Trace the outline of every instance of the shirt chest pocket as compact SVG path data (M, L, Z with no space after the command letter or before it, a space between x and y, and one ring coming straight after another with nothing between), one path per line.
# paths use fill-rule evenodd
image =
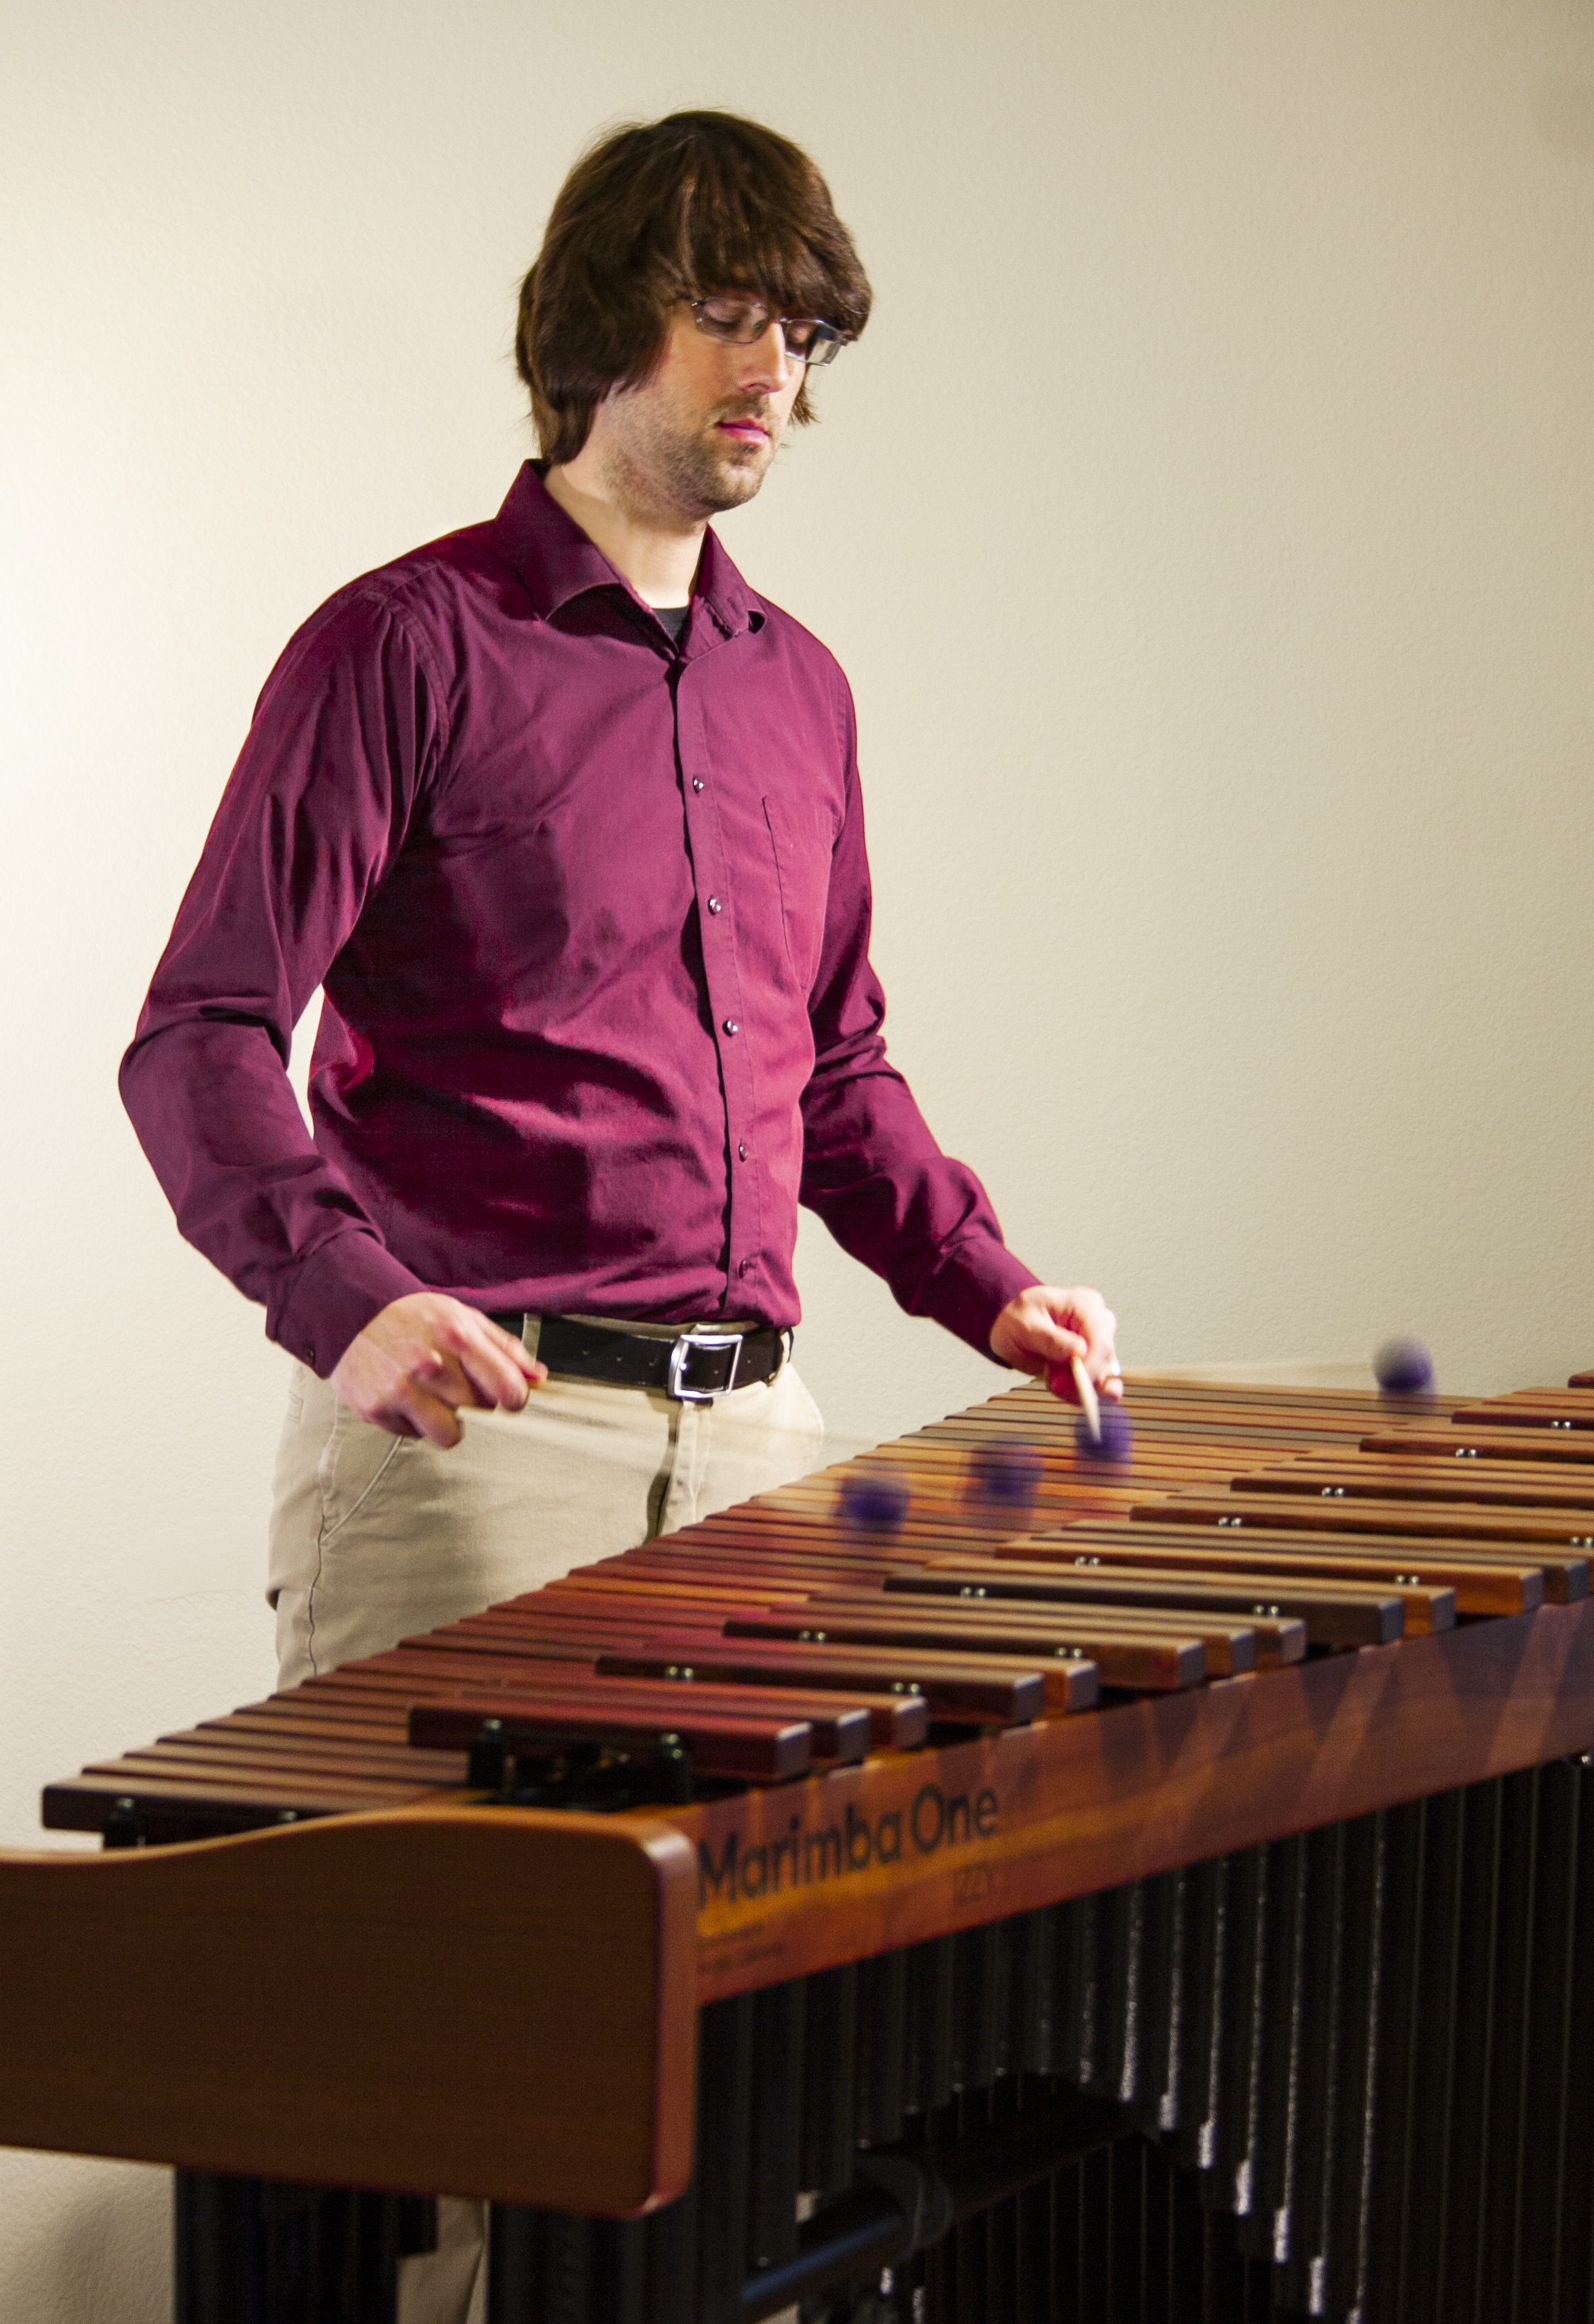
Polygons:
M800 988L806 995L817 973L824 938L831 856L831 835L827 820L820 812L774 795L764 795L762 805L779 882L783 936L788 959Z

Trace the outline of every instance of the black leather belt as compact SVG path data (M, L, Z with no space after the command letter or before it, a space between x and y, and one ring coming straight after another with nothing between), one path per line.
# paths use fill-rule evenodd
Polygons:
M550 1371L620 1385L659 1388L677 1401L711 1401L737 1388L763 1382L779 1371L788 1352L790 1334L766 1327L737 1333L698 1327L669 1339L599 1327L576 1318L554 1315L542 1317L536 1352ZM525 1318L520 1312L495 1313L491 1319L516 1337L523 1337Z

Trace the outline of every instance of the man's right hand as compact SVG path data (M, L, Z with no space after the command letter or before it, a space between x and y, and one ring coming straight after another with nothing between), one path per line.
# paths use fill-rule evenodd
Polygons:
M364 1420L399 1436L421 1436L443 1449L457 1444L463 1434L460 1408L523 1408L530 1388L547 1380L548 1368L529 1356L523 1345L479 1311L445 1294L419 1293L401 1297L380 1311L349 1345L330 1377L337 1398Z

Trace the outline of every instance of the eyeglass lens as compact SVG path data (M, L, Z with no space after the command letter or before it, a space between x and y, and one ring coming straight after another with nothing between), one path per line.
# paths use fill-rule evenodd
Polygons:
M758 301L729 298L712 298L690 302L699 329L724 344L749 345L761 337L772 319L779 319L786 349L791 357L814 368L830 361L840 349L840 336L831 326L815 318L773 315L772 310Z

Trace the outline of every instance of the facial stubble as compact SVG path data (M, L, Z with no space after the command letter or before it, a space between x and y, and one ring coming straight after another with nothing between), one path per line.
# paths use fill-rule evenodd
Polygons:
M744 503L757 493L770 464L778 438L775 420L763 399L724 405L694 427L666 412L633 410L615 450L622 464L625 495L634 504L666 505L696 524ZM751 447L738 457L739 446L716 432L723 420L752 418L769 432L767 453Z

